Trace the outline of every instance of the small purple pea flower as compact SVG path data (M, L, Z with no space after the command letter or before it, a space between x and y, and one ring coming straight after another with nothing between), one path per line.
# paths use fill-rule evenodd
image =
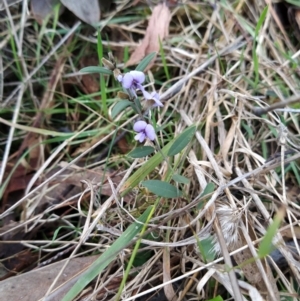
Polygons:
M143 94L146 100L153 100L154 102L153 106L152 106L153 108L158 107L163 107L163 105L160 100L159 94L155 91L151 92L151 94L144 90L143 89Z
M155 131L152 125L150 124L148 124L144 121L138 121L134 124L133 128L138 134L133 138L141 143L147 138L148 138L153 141L156 137Z
M127 73L126 73L123 75L118 75L117 79L122 85L124 89L126 89L131 90L135 95L135 90L138 89L142 90L144 86L140 85L145 81L145 75L143 72L139 71L131 71Z

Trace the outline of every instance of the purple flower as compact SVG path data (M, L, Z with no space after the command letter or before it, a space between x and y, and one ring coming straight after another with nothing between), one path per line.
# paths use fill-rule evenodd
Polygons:
M133 128L138 134L133 138L136 140L137 140L142 143L145 139L146 138L148 138L153 141L156 137L155 131L152 125L148 124L144 121L138 121L134 124Z
M137 89L141 89L142 90L143 88L141 84L145 81L145 75L143 72L139 71L131 71L127 73L126 73L123 75L118 75L117 79L122 85L124 89L128 89L135 93L134 91Z
M160 100L159 94L155 91L154 90L151 94L144 90L142 90L144 96L146 100L153 100L154 102L153 107L152 105L153 109L155 107L163 107L163 105Z

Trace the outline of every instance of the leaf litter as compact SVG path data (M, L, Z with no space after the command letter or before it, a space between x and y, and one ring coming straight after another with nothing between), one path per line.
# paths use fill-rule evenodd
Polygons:
M270 5L253 47L253 32L265 6L264 1L215 3L168 1L155 5L147 23L143 2L116 1L110 11L102 13L102 44L105 50L117 53L118 61L127 56L127 49L135 49L125 66L140 64L141 59L151 52L160 52L160 42L171 76L169 80L162 71L164 66L159 54L148 68L149 85L160 90L165 107L157 114L160 139L167 139L161 146L164 156L168 156L167 145L169 137L177 137L192 124L197 128L194 138L174 156L176 164L175 173L189 181L171 183L183 192L181 197L161 200L149 224L138 253L151 252L129 272L122 298L126 300L149 298L156 294L165 300L211 299L217 296L224 299L231 296L236 300L244 300L247 295L254 300L279 300L279 296L297 297L300 280L299 270L299 177L297 173L300 156L296 141L300 137L297 105L268 109L275 103L283 103L299 91L297 40L299 27L298 8L284 2L286 22L278 12L278 2ZM8 2L10 14L0 11L6 22L0 20L2 61L4 78L2 100L7 106L1 115L1 135L1 152L9 151L9 156L0 161L9 182L2 184L0 247L3 279L8 278L0 283L1 295L12 294L16 300L28 295L36 278L43 283L36 291L38 300L48 292L50 300L60 299L73 286L72 277L66 276L62 290L56 290L54 282L59 270L63 273L64 258L70 257L73 265L75 254L85 267L75 262L71 275L86 267L107 250L147 208L155 203L156 196L143 187L134 176L138 174L147 180L165 180L170 170L163 157L148 169L142 169L148 161L144 157L134 160L123 154L133 148L128 119L122 111L115 119L110 117L110 105L116 101L116 88L106 76L108 113L103 112L101 106L98 78L93 75L78 75L78 69L98 63L88 62L96 57L95 31L85 24L73 32L67 43L59 44L69 26L78 20L66 11L60 16L56 34L53 40L26 16L26 9L20 10L21 4ZM134 238L99 276L100 281L91 282L77 299L94 298L108 300L116 296L134 248ZM287 212L271 243L279 250L271 259L258 259L256 251L275 215L282 207ZM97 23L101 18L96 4L91 4L85 17L82 2L75 7L69 6L73 13L88 23ZM33 68L37 69L25 89L21 89L20 75ZM208 242L207 237L213 243L214 257L201 252L212 252L210 245L200 250L197 241ZM12 137L6 134L16 111L18 124ZM58 133L66 131L71 137L45 135L42 129L54 129ZM211 194L198 198L212 182L216 188ZM53 30L54 23L42 24L46 14L41 14L39 22L49 30ZM44 64L39 65L34 49L39 49ZM259 70L255 70L253 51L257 51ZM18 90L23 103L10 103L16 96ZM116 129L121 142L110 141ZM238 280L234 272L245 275L244 281ZM261 116L254 114L257 107L266 113ZM15 50L7 41L15 41L15 46L24 48ZM17 60L14 50L26 54ZM7 24L18 30L17 36L10 31ZM144 38L140 45L133 43L143 34ZM57 46L55 52L48 57L49 50ZM287 136L280 130L284 122ZM54 266L38 267L55 261ZM48 283L45 275L53 272ZM260 80L256 83L254 79L258 75Z
M149 20L144 39L137 47L131 55L129 59L126 64L126 66L129 66L137 64L147 55L153 52L159 52L160 47L160 43L168 36L169 30L169 24L171 20L171 13L169 7L165 3L161 3L154 7L152 14ZM150 69L152 67L153 63L148 65L147 69Z
M66 8L72 12L80 19L85 22L89 24L94 25L100 20L100 9L99 2L101 1L95 0L88 0L90 1L78 0L74 1L70 0L31 0L31 10L34 17L38 23L42 25L44 20L54 14L54 7L60 3L60 9L59 14L62 14L64 12L64 8Z

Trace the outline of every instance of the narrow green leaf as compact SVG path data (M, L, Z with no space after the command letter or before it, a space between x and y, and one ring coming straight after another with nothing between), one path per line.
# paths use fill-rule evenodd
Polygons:
M140 167L124 184L121 194L122 198L124 196L131 190L135 187L148 175L164 160L173 142L174 141L172 141L162 148L161 152L158 152Z
M198 243L199 250L203 258L206 263L214 260L216 253L214 252L213 251L214 244L213 237L208 237L208 238L200 240L199 238L197 241L197 245ZM197 240L197 237L196 238Z
M253 59L255 75L255 85L257 86L259 79L259 64L257 55L256 50L256 39L266 17L268 10L268 6L266 6L262 12L259 19L255 29L255 35L253 45Z
M115 105L112 110L111 115L113 119L121 112L126 108L127 108L127 107L132 105L132 101L131 103L129 100L120 100L122 101L118 101Z
M285 211L284 208L280 208L275 216L274 220L273 221L269 226L266 233L263 238L259 246L257 254L258 254L259 258L263 258L269 254L270 254L274 247L272 243L272 241L278 230L283 219L285 215Z
M219 295L211 299L207 300L208 301L224 301L224 299Z
M143 181L141 184L153 193L157 195L158 196L168 198L173 198L178 197L182 195L182 192L176 187L172 185L167 182L162 181L158 180L146 180L148 181Z
M284 0L287 2L293 5L300 7L300 1L298 0Z
M101 108L102 114L106 117L108 116L107 101L107 90L104 74L100 73L100 82L101 100ZM99 29L97 36L97 47L98 59L100 63L100 67L102 65L103 51L103 47L101 33Z
M78 72L83 73L99 73L109 75L113 75L113 72L110 70L103 67L97 66L90 66L88 67L83 68Z
M177 154L183 150L188 144L192 139L194 135L196 130L196 126L193 125L189 127L184 131L174 140L172 145L168 153L169 156L173 156Z
M300 185L300 179L299 168L296 163L297 162L291 162L290 165L295 177L296 177L297 182L298 184L298 188Z
M150 146L141 146L143 147L138 147L131 151L131 152L127 155L133 158L140 158L145 157L149 155L154 152L154 148Z
M19 124L14 124L9 121L4 119L0 117L0 123L2 123L16 128L27 132L31 132L43 135L51 136L58 137L56 136L63 137L70 137L75 134L73 133L69 133L57 132L39 128L36 128Z
M138 219L139 222L136 222L129 226L123 234L102 254L91 266L87 271L83 273L72 288L68 292L63 298L62 301L72 301L85 287L87 285L108 266L109 263L116 259L118 255L140 232L144 225L152 209L152 205L146 209L146 210Z
M189 179L183 176L178 174L174 174L172 177L173 180L179 183L186 184L187 184L191 181Z
M156 54L156 52L152 52L143 59L136 68L135 70L140 71L144 71L151 61L155 58Z
M162 42L159 36L159 44L160 54L162 61L164 69L164 70L167 80L170 80L170 74L168 68L168 66L165 53L163 47Z

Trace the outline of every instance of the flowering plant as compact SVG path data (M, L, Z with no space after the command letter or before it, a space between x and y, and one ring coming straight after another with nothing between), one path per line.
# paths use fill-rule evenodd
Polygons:
M97 72L110 75L113 74L115 79L122 85L124 92L119 92L118 95L123 101L119 101L119 106L115 106L115 110L112 115L115 116L126 107L130 105L139 115L138 119L134 124L133 128L136 133L135 139L141 143L146 139L155 140L156 136L154 127L147 122L147 113L141 113L141 104L137 92L141 91L144 99L150 103L150 107L154 108L159 107L163 107L159 94L155 91L149 93L142 84L145 82L146 77L143 71L154 57L155 53L150 54L143 59L136 69L122 74L120 70L117 67L112 54L109 53L109 60L102 58L102 63L105 68L101 67L88 67L81 70L81 72Z
M136 133L134 139L142 144L147 139L154 141L156 137L155 129L149 120L149 108L164 107L159 94L155 91L147 91L144 85L146 78L144 71L155 56L155 53L151 53L142 60L135 70L123 73L118 69L112 56L109 52L109 60L102 58L101 60L104 67L92 66L81 69L81 73L100 73L106 75L113 75L116 81L121 84L123 91L118 92L119 101L113 106L111 113L112 119L129 106L139 115L133 125L133 129ZM181 152L189 143L193 139L196 129L196 125L191 125L177 137L168 143L161 149L158 143L156 146L157 153L145 163L144 168L140 168L128 180L125 185L124 193L140 183L158 164L164 160L168 162L167 158L174 156ZM164 181L154 180L142 181L142 185L146 187L158 196L167 197L178 197L181 193L178 188ZM151 146L137 147L128 154L131 158L143 158L153 153L155 149ZM187 183L189 180L182 176L174 174L173 180L179 183ZM143 111L140 99L146 102L146 110Z
M140 107L139 100L137 94L138 89L142 92L143 96L146 101L153 100L152 108L159 107L164 107L160 100L159 95L156 91L150 92L152 93L147 92L145 88L142 84L144 83L146 76L142 71L133 70L124 74L117 74L116 78L121 84L123 88L128 94L128 99L133 100L137 107ZM134 131L138 134L133 138L141 143L147 138L153 141L156 137L155 130L153 126L145 121L145 116L139 111L139 120L136 121L133 127Z

